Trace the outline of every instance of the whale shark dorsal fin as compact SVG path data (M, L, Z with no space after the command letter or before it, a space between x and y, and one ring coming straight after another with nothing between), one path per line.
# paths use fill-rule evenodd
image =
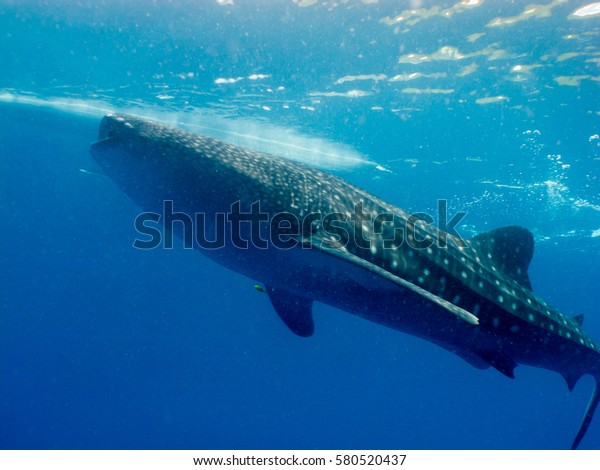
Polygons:
M572 319L580 326L582 326L584 318L584 316L583 314L579 314L572 317Z
M310 337L314 332L314 324L312 314L312 300L297 295L281 289L271 287L267 285L265 287L274 308L281 319L290 330L297 335L303 337Z
M474 237L469 241L469 245L476 251L484 263L486 262L490 263L500 271L527 288L532 289L528 274L528 268L533 255L534 247L534 242L533 235L527 229L517 226L508 226L480 234Z

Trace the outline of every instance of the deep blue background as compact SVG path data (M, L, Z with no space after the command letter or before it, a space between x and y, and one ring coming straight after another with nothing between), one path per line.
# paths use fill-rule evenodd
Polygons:
M435 210L437 198L449 199L451 211L468 210L462 231L467 235L508 224L522 224L535 232L537 247L530 273L535 290L566 314L585 313L585 330L600 341L600 316L597 299L600 274L600 237L590 236L600 228L600 155L594 135L598 133L598 82L584 79L579 87L558 87L553 76L597 74L597 66L580 58L557 62L557 55L571 51L597 52L597 46L582 33L598 30L598 19L570 21L565 17L585 1L557 7L550 18L522 22L508 30L485 30L490 18L520 14L526 3L504 6L486 5L449 19L433 19L398 33L378 19L401 12L391 1L372 6L357 2L330 11L320 4L302 9L287 1L272 7L158 2L156 6L129 6L122 2L87 2L71 8L57 2L5 2L0 2L0 92L37 97L34 105L0 103L0 448L356 448L559 449L569 447L592 389L591 377L584 377L570 395L558 373L520 366L513 381L494 370L479 371L438 347L321 305L315 305L316 334L308 340L296 337L279 321L266 296L253 289L255 282L223 269L195 252L182 250L141 252L133 249L133 220L139 210L104 176L80 172L93 167L88 149L97 136L98 118L48 108L46 99L54 96L105 101L117 108L136 104L143 111L218 109L233 117L260 119L349 144L393 172L383 172L366 165L340 174L371 192L410 210ZM479 57L480 71L460 80L453 75L460 68L452 60L407 67L397 57L408 52L432 53L447 43L469 52L495 42L526 57L491 63ZM448 71L448 78L434 83L354 81L335 87L334 81L348 74L433 72ZM552 57L524 82L507 81L513 64L539 62L545 53ZM355 89L373 92L363 99L315 97L309 93ZM271 74L271 78L222 87L213 83L217 77L246 77L253 73ZM596 417L581 447L600 449L600 418ZM455 89L451 95L402 94L404 87ZM512 101L480 107L475 98L507 94ZM464 42L466 35L482 30L484 44ZM582 35L574 44L561 38L569 33ZM553 154L571 166L564 169ZM177 76L192 71L192 80ZM284 86L279 94L266 90Z

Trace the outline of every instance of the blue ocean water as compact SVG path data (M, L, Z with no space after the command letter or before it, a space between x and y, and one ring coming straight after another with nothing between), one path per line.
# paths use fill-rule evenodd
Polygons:
M600 341L600 315L597 298L600 275L600 105L598 86L600 5L588 1L501 2L489 1L404 2L381 0L244 2L240 1L0 1L0 369L0 449L102 449L113 448L288 449L562 449L570 446L594 383L587 375L570 394L561 376L550 371L520 365L513 381L493 369L480 371L439 347L319 304L315 308L316 334L308 340L294 336L278 319L267 297L253 288L256 282L222 268L197 253L185 249L142 251L132 248L137 207L107 178L97 173L88 152L105 111L129 112L318 165L407 210L435 213L438 199L448 199L450 212L469 212L459 230L465 237L506 225L521 225L533 231L537 248L529 271L535 291L567 315L585 314L585 331ZM595 418L581 448L600 449L600 418Z

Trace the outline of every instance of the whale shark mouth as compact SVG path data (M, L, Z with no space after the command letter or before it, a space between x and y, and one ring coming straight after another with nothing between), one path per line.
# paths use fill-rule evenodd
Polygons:
M110 148L114 148L118 147L121 143L121 138L115 135L111 135L100 139L94 142L90 146L91 150L95 152L103 150L107 150Z
M96 146L100 146L106 144L110 142L114 142L120 139L117 135L109 135L96 141L91 144L92 147Z
M134 126L122 117L112 114L108 114L101 122L98 136L98 140L91 144L91 148L97 150L104 149L108 149L112 147L117 147L125 143L127 139L126 132L127 130L132 131Z

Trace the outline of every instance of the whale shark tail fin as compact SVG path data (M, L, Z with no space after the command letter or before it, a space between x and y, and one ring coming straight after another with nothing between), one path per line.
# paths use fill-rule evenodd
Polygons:
M594 388L583 418L576 436L570 449L577 449L581 441L585 435L588 429L592 419L595 411L600 401L600 376L594 376L595 380Z

